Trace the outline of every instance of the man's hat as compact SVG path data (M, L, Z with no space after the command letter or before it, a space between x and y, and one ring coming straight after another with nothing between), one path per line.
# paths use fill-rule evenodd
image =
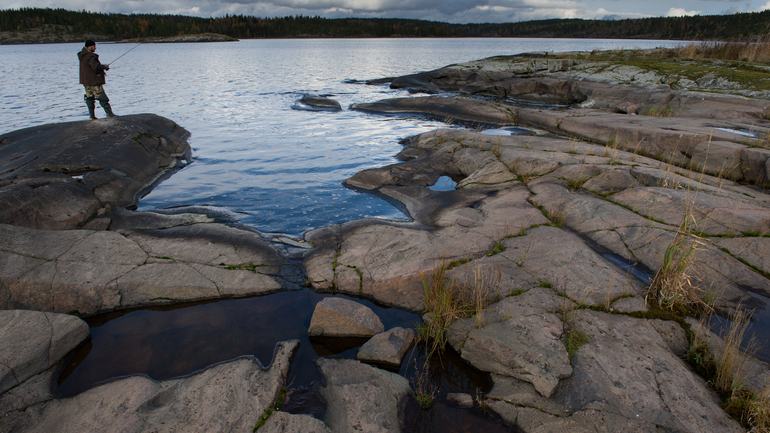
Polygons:
M96 45L94 41L89 39L85 41L85 46L87 47L91 46L95 46Z

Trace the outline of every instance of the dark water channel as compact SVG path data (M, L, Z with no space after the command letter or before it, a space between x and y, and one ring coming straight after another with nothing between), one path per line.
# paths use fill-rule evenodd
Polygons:
M244 355L253 355L264 365L270 364L276 342L297 338L302 342L293 361L287 383L289 391L284 410L294 413L306 413L322 418L326 408L315 392L322 379L313 361L320 356L335 356L355 359L357 349L366 339L344 339L310 340L307 333L315 305L325 297L340 296L368 306L378 315L387 329L398 326L414 329L421 320L416 314L376 304L368 300L339 294L320 294L308 288L258 297L129 310L106 314L86 319L93 337L63 363L55 389L61 396L70 396L109 379L135 374L143 374L159 381L189 374L214 364ZM404 432L479 432L512 431L478 409L469 410L460 408L446 400L446 393L461 392L473 395L488 392L491 386L489 376L465 364L455 352L449 351L440 357L434 356L426 365L424 350L421 346L414 346L404 360L398 373L409 379L414 389L417 376L427 377L436 394L436 404L428 410L421 409L411 395L407 401Z

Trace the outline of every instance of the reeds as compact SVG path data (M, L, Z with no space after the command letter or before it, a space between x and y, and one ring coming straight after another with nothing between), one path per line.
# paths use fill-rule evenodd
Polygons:
M755 41L719 42L705 42L693 43L678 47L669 49L664 51L664 56L691 59L712 59L734 61L742 61L754 63L770 63L770 38L764 36Z

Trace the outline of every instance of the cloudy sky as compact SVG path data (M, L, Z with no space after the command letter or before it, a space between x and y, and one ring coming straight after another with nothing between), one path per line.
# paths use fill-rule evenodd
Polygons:
M357 17L412 18L457 23L511 22L553 18L576 18L597 19L666 16L727 14L742 12L759 11L770 8L770 0L550 0L0 0L0 9L28 7L46 7L109 13L143 13L178 14L205 17L217 17L229 14L269 17L294 15L319 16L330 18Z

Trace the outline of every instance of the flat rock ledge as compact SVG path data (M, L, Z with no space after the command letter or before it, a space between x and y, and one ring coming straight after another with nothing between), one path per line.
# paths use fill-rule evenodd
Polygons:
M0 419L0 427L3 431L26 432L54 431L63 432L104 431L139 432L209 431L238 432L251 431L265 410L274 406L285 383L293 355L299 344L298 340L278 343L269 369L265 369L255 357L243 357L213 366L187 377L158 382L144 376L133 376L115 380L89 389L73 397L57 398L51 394L49 384L53 377L53 370L41 373L42 379L32 381L22 389L17 389L0 396L0 411L6 415Z
M384 326L378 316L369 308L356 302L342 298L329 297L324 299L317 304L312 315L308 333L312 337L370 337L384 331Z
M16 308L77 314L87 316L123 308L220 298L238 297L282 291L282 283L273 276L288 262L257 234L214 223L176 226L162 229L148 229L118 232L112 231L72 230L49 231L0 224L0 308Z

